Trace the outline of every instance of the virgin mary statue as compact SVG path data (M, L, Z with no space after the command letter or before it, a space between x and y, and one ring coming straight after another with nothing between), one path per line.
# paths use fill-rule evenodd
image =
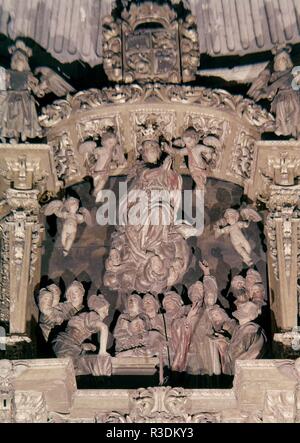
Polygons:
M172 169L172 159L168 155L161 165L155 167L161 156L161 148L157 141L147 140L142 143L141 150L142 162L131 183L127 195L121 198L119 212L120 219L112 240L111 249L106 264L106 271L104 277L104 284L112 289L124 294L136 291L144 293L149 292L156 294L161 293L176 283L180 282L187 269L190 258L190 249L186 241L187 238L197 234L196 228L182 221L175 220L181 202L182 180L181 176Z

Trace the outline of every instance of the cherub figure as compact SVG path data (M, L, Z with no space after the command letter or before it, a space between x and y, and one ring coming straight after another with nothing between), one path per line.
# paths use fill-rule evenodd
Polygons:
M214 167L216 162L217 150L222 146L218 138L214 136L207 136L203 138L203 143L200 143L200 134L192 127L190 127L183 132L182 139L177 141L182 145L181 150L179 145L175 147L171 146L166 143L164 145L165 151L172 156L177 155L184 156L188 156L188 167L192 177L196 184L196 189L203 190L207 181L208 169Z
M79 208L80 203L78 199L73 197L70 197L63 201L58 200L54 200L46 205L44 213L47 216L54 214L59 218L61 218L65 220L63 224L61 239L62 244L63 248L63 255L67 256L72 246L76 236L78 224L85 223L89 226L93 225L90 212L85 208Z
M274 58L273 67L270 62L267 66L254 81L249 89L248 94L256 101L266 98L272 101L271 110L275 114L276 118L275 124L276 128L275 133L278 135L291 135L297 139L300 132L300 92L298 88L293 88L295 71L293 71L293 64L289 53L291 49L289 46L278 46L272 51Z
M252 249L250 244L243 234L242 229L248 228L250 224L250 221L257 222L261 221L261 217L254 209L250 208L245 208L240 211L233 209L229 208L224 212L224 217L217 222L214 227L215 233L216 238L224 234L229 234L231 242L234 248L248 266L252 266L253 262L251 256ZM241 216L243 220L240 220L240 216Z
M118 142L116 134L111 131L105 131L101 137L101 146L99 147L95 141L88 141L81 144L78 151L85 156L85 163L89 174L93 177L94 189L94 194L97 202L101 201L102 194L101 192L105 185L109 177L112 168L124 165L126 161L123 150Z
M17 40L14 46L10 47L8 51L12 54L11 61L11 69L8 70L1 67L0 74L0 133L1 141L5 143L7 138L11 143L18 142L20 138L23 142L30 138L42 137L43 136L41 127L39 123L36 109L35 100L32 94L38 97L42 97L51 92L60 97L75 91L68 83L52 70L46 67L39 67L32 74L29 64L29 59L32 55L32 50L25 45L23 41ZM40 76L39 80L36 75Z

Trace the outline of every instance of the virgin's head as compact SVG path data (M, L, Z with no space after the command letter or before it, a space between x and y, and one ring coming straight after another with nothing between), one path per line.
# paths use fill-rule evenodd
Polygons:
M160 146L158 142L153 140L147 140L142 143L141 150L142 158L146 163L150 163L153 164L157 163L161 155L161 150Z

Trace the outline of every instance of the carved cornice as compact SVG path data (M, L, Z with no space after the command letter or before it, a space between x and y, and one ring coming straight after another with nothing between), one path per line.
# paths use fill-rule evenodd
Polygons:
M105 88L101 90L93 89L79 92L73 96L69 96L67 100L59 100L43 109L43 113L40 119L41 125L49 128L54 127L63 120L68 119L71 115L80 111L92 110L107 105L140 104L155 102L156 103L190 105L198 105L205 108L212 108L231 113L239 118L244 119L246 123L262 131L273 129L274 117L250 99L245 99L240 95L235 96L222 89L214 90L202 87L198 87L171 85L149 84L142 86L134 84L132 85L123 85L112 88Z

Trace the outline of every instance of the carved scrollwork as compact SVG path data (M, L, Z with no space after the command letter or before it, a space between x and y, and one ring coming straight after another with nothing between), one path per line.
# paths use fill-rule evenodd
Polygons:
M232 149L232 161L231 168L234 173L238 175L247 180L251 177L251 171L253 163L255 151L255 138L248 134L243 130L239 135L237 142Z
M113 81L122 81L122 31L120 21L114 20L112 16L107 16L103 18L102 28L103 40L103 67L109 79Z
M218 89L211 89L203 87L197 87L173 85L161 85L156 83L146 84L142 87L138 85L117 85L113 88L105 88L101 90L93 89L79 92L73 96L69 95L66 100L68 104L66 107L71 108L73 113L79 110L85 110L94 109L103 105L131 103L140 104L154 100L163 103L197 104L204 107L234 112L239 117L243 119L251 125L262 131L271 130L274 119L272 115L249 99L245 99L240 95L235 96L224 90ZM46 118L49 112L56 113L54 104L43 110L43 114ZM60 121L57 119L51 126L57 125Z
M47 422L47 418L48 414L45 399L43 393L26 391L19 391L15 393L15 423L43 423Z
M104 132L108 130L112 130L115 134L119 134L119 115L114 115L112 116L106 116L108 117L90 119L86 121L82 121L77 124L77 128L78 134L80 141L84 141L90 138L98 138L102 136Z
M188 395L183 388L178 388L164 387L162 388L157 388L139 389L132 394L131 399L131 408L130 417L135 422L144 422L149 421L162 422L165 420L169 422L176 422L177 420L184 421L187 419L187 403Z
M70 135L66 130L63 133L53 139L49 141L49 143L53 150L54 156L55 165L58 179L65 180L66 178L71 179L79 174L80 168L74 150L72 141Z
M42 114L39 118L39 122L42 127L47 128L53 127L63 120L69 118L71 114L72 110L71 106L69 101L60 99L61 100L55 100L52 104L47 106L42 109Z

